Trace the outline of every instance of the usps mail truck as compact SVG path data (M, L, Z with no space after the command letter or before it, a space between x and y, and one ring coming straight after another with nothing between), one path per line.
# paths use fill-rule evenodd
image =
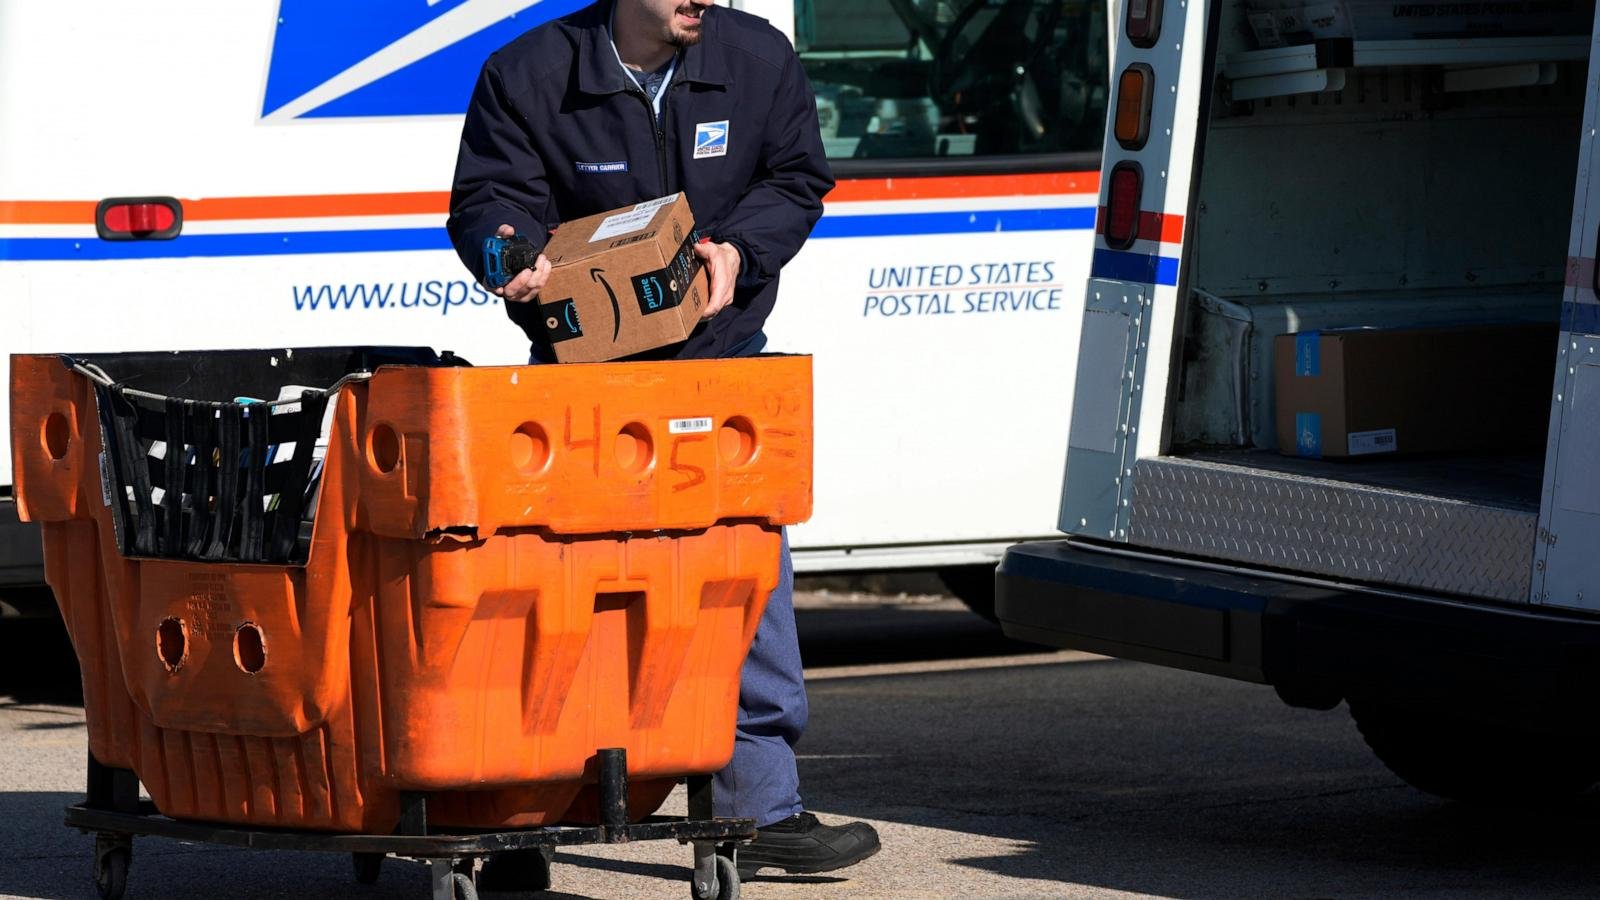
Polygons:
M1127 4L1117 27L1114 92L1101 185L1106 224L1089 255L1092 270L1075 345L1077 374L1059 525L1067 538L1012 548L1001 566L998 614L1011 635L1269 685L1290 705L1329 710L1346 704L1369 745L1397 775L1436 795L1529 803L1572 796L1600 779L1600 301L1595 262L1599 221L1600 32L1593 31L1594 4L1330 4L1320 7L1264 0L1146 0Z
M449 247L443 227L463 111L482 59L526 29L581 8L587 0L276 0L52 3L0 0L0 294L6 309L0 352L98 351L385 343L434 345L481 365L525 362L528 348L494 297L473 283ZM785 270L769 348L816 355L816 519L791 535L802 571L934 567L959 576L1020 538L1050 534L1067 420L1031 414L1032 407L1067 409L1088 251L1095 221L1108 66L1104 4L1095 0L733 0L792 37L815 89L823 137L839 183L808 246ZM11 586L40 583L38 539L18 521L6 486L0 512L0 571ZM0 445L0 483L10 482L9 446Z

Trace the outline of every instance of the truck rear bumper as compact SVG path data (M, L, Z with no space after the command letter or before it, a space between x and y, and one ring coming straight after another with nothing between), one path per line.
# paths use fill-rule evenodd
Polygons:
M1330 707L1341 697L1362 693L1403 701L1481 700L1493 696L1534 707L1592 697L1600 684L1600 619L1535 607L1494 606L1286 578L1269 573L1140 554L1068 540L1020 544L1008 551L999 569L996 611L1007 634L1015 638L1273 685L1291 704Z

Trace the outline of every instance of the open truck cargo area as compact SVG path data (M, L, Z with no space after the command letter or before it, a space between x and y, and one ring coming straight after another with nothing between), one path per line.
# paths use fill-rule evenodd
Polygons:
M1125 8L1102 181L1101 220L1084 309L1059 526L1068 539L1013 546L998 571L997 615L1011 636L1266 684L1292 705L1331 709L1346 701L1370 746L1412 784L1445 796L1533 799L1580 790L1600 779L1595 702L1600 699L1600 465L1600 307L1593 262L1600 233L1600 186L1591 177L1597 115L1592 5L1529 32L1522 22L1465 34L1383 36L1368 23L1351 33L1273 35L1269 43L1245 4L1152 2ZM1539 779L1514 762L1529 745L1558 748Z

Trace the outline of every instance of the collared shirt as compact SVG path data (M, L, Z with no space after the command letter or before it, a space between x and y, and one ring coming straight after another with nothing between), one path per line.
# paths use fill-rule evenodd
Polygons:
M662 87L667 83L676 67L676 55L670 61L652 72L644 73L641 79L639 73L630 70L630 74L644 91L652 100L654 109L659 117L661 110L660 95Z

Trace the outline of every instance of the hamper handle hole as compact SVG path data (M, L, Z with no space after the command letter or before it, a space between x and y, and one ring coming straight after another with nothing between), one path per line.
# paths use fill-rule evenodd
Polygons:
M42 439L45 451L51 459L59 461L65 457L69 448L71 436L70 425L66 416L60 413L52 413L45 420L42 431Z
M641 423L633 422L624 426L618 434L614 443L615 457L619 467L625 472L632 475L642 474L650 468L654 461L653 441L648 428Z
M371 463L380 473L387 474L393 472L400 460L400 444L399 439L393 428L385 424L378 424L370 433L369 446Z
M237 628L234 644L235 661L240 669L248 674L258 673L264 667L266 656L265 642L261 630L254 623L246 622Z
M170 616L159 623L157 631L157 650L160 658L168 673L175 673L185 664L187 655L187 630L182 620Z
M551 460L550 443L547 433L538 423L529 422L521 425L511 436L509 448L511 460L514 468L527 475L535 475L543 472Z
M749 419L742 416L734 416L723 423L718 434L719 450L724 461L731 466L737 467L749 464L756 454L758 447L758 440L755 426Z

